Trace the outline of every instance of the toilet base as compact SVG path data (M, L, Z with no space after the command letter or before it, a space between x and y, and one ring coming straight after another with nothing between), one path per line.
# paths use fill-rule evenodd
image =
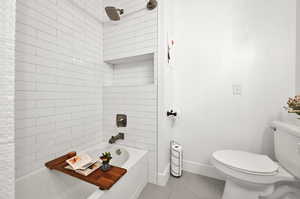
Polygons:
M273 184L267 185L256 184L243 182L240 181L235 179L227 178L226 181L225 188L222 199L259 199L261 195L262 196L266 196L270 194L274 191L274 186Z

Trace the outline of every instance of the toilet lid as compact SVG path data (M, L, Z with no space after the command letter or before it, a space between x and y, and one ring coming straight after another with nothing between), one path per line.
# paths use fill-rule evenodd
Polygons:
M214 153L213 152L213 157L219 162L224 164L228 166L239 170L243 172L256 174L261 175L275 175L277 172L279 168L280 167L267 156L265 155L251 153L242 151L228 150L224 150L222 151L218 151Z

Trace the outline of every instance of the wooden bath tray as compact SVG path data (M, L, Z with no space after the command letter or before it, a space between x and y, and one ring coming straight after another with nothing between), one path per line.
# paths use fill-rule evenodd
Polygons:
M71 152L67 154L53 160L46 163L45 164L46 167L52 170L56 170L65 174L79 179L89 183L97 186L102 190L107 190L111 188L124 174L126 174L127 170L119 167L112 166L112 168L108 171L104 172L99 169L96 170L89 175L88 176L84 176L75 172L76 171L69 170L64 168L68 165L66 162L66 160L75 156L76 156L76 152Z

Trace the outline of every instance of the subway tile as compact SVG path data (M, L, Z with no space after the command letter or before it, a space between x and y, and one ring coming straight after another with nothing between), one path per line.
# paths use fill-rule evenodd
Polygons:
M15 124L15 128L18 129L26 128L30 127L34 127L36 124L36 119L19 119L21 120L16 120Z
M0 50L0 60L1 64L0 69L0 110L1 108L0 117L0 187L0 198L14 199L15 181L15 170L14 172L15 164L14 157L15 147L14 124L14 96L15 80L14 82L15 70L14 72L15 66L14 60L15 54L15 44L14 40L15 26L15 2L12 0L0 1L0 39L1 43ZM30 50L23 47L22 45L22 51L28 51Z
M17 122L16 136L19 141L17 153L21 154L20 149L28 147L28 152L34 152L17 161L17 177L23 176L36 169L41 168L44 162L58 155L73 149L79 150L105 140L115 132L114 122L110 123L108 117L113 121L116 113L127 113L129 117L128 127L126 131L129 139L125 141L124 145L150 150L154 159L156 147L152 144L156 138L156 112L152 110L156 105L156 89L148 85L137 87L129 87L125 89L117 86L113 87L102 88L105 73L103 61L103 57L111 59L134 55L140 53L147 53L156 51L157 34L156 12L139 12L130 17L124 17L124 23L117 26L101 26L87 15L76 9L66 0L57 1L33 0L23 1L17 0L18 5L17 20L17 35L16 68L17 89L16 96ZM134 79L147 84L152 84L153 78L153 69L142 62L139 67L126 74L120 69L115 76L121 86L124 82L130 84ZM128 10L133 9L142 5L139 1L131 1ZM29 167L21 167L22 163L35 159L35 163ZM98 15L98 10L96 6L88 5L92 13ZM150 169L151 181L155 182L155 169ZM34 139L33 147L28 146Z

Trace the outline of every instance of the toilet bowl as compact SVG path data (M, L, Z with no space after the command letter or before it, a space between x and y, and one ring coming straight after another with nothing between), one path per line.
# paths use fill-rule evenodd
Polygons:
M275 183L283 181L294 181L295 177L278 164L266 156L242 151L226 150L214 152L212 158L212 162L215 167L225 176L226 180L226 184L223 196L223 199L256 199L262 196L266 196L272 194L274 191L274 187Z
M212 163L215 167L226 179L226 184L222 199L247 199L272 198L278 186L274 186L280 182L287 184L293 182L297 183L300 176L300 127L295 126L277 121L272 123L275 134L274 133L275 153L279 162L275 162L265 155L235 150L225 150L217 151L212 154ZM288 195L290 191L295 189L281 189L284 190L288 190L283 195Z

